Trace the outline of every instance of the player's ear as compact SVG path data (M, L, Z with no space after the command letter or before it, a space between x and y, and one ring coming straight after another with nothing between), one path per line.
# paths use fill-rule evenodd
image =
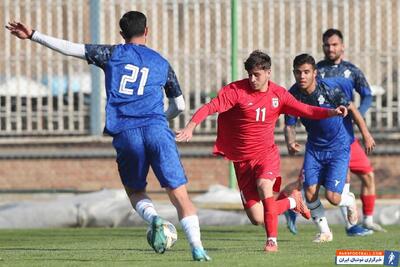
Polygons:
M146 38L149 32L149 28L147 27L145 27L144 34L144 35Z

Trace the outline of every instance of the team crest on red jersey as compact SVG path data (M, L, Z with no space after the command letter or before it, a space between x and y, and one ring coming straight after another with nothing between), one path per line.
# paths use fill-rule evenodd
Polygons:
M276 108L279 106L279 99L277 98L272 98L272 105L275 109Z

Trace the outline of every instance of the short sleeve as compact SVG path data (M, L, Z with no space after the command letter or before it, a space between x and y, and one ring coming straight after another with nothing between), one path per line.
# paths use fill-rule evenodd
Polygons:
M112 52L115 47L115 45L98 45L86 44L85 47L85 54L88 64L93 64L103 69L104 70L106 64L109 60L111 58Z
M179 96L183 94L182 93L178 80L172 67L169 64L168 70L167 81L164 87L165 91L166 94L168 98L174 98Z

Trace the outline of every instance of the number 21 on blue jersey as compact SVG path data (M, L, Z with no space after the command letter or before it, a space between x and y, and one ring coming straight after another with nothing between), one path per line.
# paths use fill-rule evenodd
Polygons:
M137 80L139 72L141 72L141 76L137 93L137 95L143 95L145 86L147 81L149 70L148 68L144 67L140 69L136 66L131 64L127 64L124 68L131 71L130 75L123 75L120 82L119 91L120 93L129 95L133 95L133 89L127 88L126 86L127 82L129 82L133 83Z

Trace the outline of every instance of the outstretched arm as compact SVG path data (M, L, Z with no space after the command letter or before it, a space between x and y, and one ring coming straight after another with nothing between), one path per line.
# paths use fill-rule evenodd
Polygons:
M324 119L330 117L336 116L340 116L345 117L347 114L347 108L344 106L339 106L335 109L331 109L318 107L305 104L297 100L288 92L283 96L286 98L284 104L282 112L283 113L291 115L298 117L302 117L310 119Z
M81 59L85 59L85 45L83 44L72 43L72 42L52 37L42 34L39 32L32 29L28 26L20 22L14 21L8 23L6 27L10 32L13 35L22 40L29 39L56 51L65 55L69 56L73 56Z
M193 136L193 132L197 125L195 122L191 121L186 125L186 126L184 129L180 130L177 131L176 137L176 141L180 142L184 141L189 142L189 141L192 137Z
M354 121L358 127L362 135L364 143L366 153L368 153L372 152L375 146L375 142L367 127L365 122L361 114L352 102L351 101L348 108L351 113L352 113L352 117Z
M210 103L208 103L199 108L195 113L187 125L182 130L178 130L176 133L176 141L180 142L185 141L187 142L192 138L194 130L198 124L199 124L209 115L215 113L215 111L211 110L210 107Z

